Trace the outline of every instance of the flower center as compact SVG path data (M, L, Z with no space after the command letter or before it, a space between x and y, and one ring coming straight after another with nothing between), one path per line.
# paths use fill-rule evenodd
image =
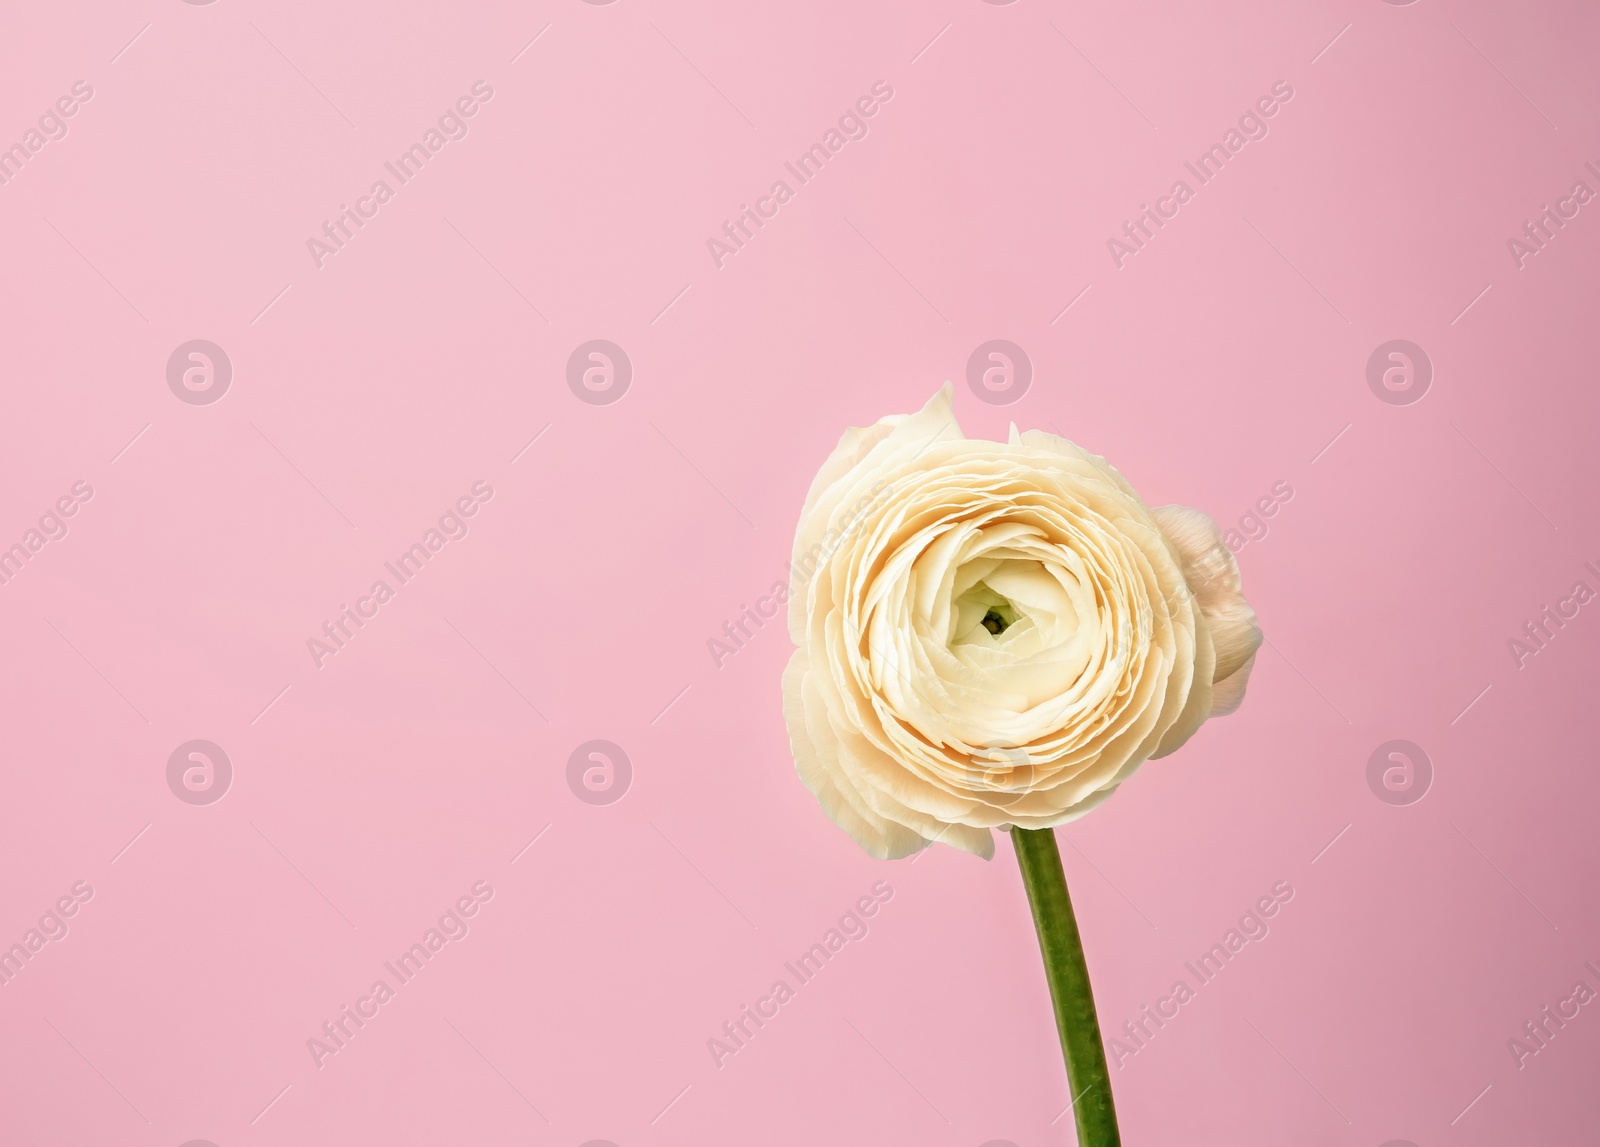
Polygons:
M1015 604L983 581L978 581L954 602L957 614L953 635L956 645L974 640L976 635L983 634L978 640L985 644L1002 634L1022 620L1024 615Z

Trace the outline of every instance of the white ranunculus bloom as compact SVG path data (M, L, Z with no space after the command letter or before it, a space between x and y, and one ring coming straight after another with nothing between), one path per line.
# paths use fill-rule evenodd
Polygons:
M1049 433L1012 430L1009 443L965 439L954 419L948 385L920 411L847 432L812 484L795 534L795 572L806 584L791 597L789 623L796 649L783 679L785 713L798 771L829 815L875 857L903 857L937 839L988 858L995 826L1050 827L1081 816L1102 801L1145 760L1177 750L1208 717L1231 712L1241 701L1261 635L1241 591L1238 567L1209 516L1177 505L1152 509L1105 460Z

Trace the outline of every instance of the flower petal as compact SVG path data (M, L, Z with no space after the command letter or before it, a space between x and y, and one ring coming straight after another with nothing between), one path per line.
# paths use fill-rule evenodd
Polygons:
M1011 427L1006 443L964 439L956 423L948 384L919 411L847 433L814 480L796 531L789 622L797 649L783 677L784 710L799 775L827 813L874 857L901 857L937 841L986 857L993 855L993 827L1049 827L1081 816L1102 802L1147 759L1173 752L1210 717L1231 711L1241 701L1260 638L1232 556L1210 518L1181 506L1152 510L1108 462L1055 435Z

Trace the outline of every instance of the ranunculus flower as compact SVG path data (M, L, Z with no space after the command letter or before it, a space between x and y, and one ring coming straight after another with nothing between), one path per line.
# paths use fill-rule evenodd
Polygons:
M992 827L1048 828L1075 818L1104 801L1143 761L1177 750L1207 718L1231 712L1241 701L1261 636L1241 591L1238 567L1209 516L1177 505L1151 509L1107 461L1049 433L1012 429L1009 443L966 439L955 422L948 385L920 411L848 431L813 482L797 527L789 626L797 646L783 680L785 714L799 775L829 815L875 857L900 858L938 839L987 858L993 854Z

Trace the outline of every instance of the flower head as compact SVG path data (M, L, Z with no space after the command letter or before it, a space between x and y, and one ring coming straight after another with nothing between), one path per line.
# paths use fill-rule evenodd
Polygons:
M1151 509L1106 461L1048 433L1012 429L1009 443L964 439L955 421L947 385L917 414L886 417L873 427L849 430L814 480L797 527L789 627L797 647L783 678L785 714L799 775L831 817L874 856L899 858L938 839L987 858L995 826L1049 827L1073 819L1098 805L1145 760L1173 752L1209 717L1231 712L1241 701L1261 636L1241 591L1238 567L1209 516L1180 506Z

